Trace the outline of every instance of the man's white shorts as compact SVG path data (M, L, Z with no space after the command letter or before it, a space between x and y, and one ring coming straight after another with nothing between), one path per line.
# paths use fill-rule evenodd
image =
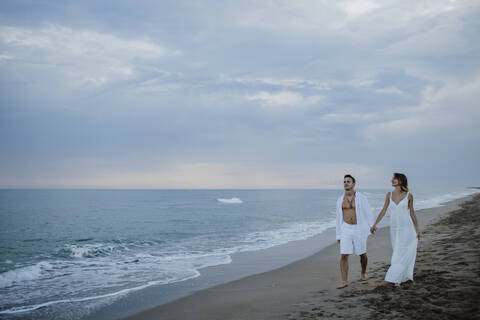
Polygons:
M340 243L340 254L351 254L360 255L366 253L367 241L367 237L360 230L358 225L353 225L343 222L342 225Z

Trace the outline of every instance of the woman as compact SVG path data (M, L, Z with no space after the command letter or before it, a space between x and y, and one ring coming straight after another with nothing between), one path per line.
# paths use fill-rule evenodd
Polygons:
M374 233L377 225L389 209L390 216L390 233L393 251L391 261L391 265L386 274L385 280L399 286L403 282L409 280L413 280L413 273L418 241L420 238L420 233L413 205L413 197L409 192L407 178L404 174L398 173L394 173L392 180L392 186L395 188L393 192L388 192L386 196L384 207L383 207L370 231Z

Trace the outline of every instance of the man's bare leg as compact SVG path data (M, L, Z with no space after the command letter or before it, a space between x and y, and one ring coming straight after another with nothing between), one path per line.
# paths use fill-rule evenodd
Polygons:
M347 285L348 287L348 268L349 270L348 259L349 255L347 254L341 254L340 265L340 267L342 282L339 286L337 286L338 289L345 288Z
M365 253L361 255L360 254L361 271L361 279L363 280L367 280L368 278L367 274L366 273L367 266L368 262L368 258L366 253Z

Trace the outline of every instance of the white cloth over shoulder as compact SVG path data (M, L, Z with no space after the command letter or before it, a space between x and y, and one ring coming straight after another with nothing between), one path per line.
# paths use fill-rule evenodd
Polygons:
M370 234L370 228L374 223L375 217L368 202L367 197L361 193L357 191L355 194L355 206L357 221L358 229L362 236L368 237ZM343 216L342 205L344 198L344 194L337 199L336 217L336 240L340 240L342 233L342 228Z
M385 280L392 283L401 283L409 280L413 280L413 274L418 242L417 235L410 214L408 206L408 199L409 195L408 192L404 199L397 204L391 199L388 209L390 214L390 233L393 251L391 261L391 265L386 274Z

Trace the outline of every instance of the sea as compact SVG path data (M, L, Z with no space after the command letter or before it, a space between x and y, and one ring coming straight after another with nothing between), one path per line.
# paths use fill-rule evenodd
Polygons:
M344 190L125 190L18 189L14 190L0 190L0 319L87 319L100 308L104 308L118 299L151 287L161 290L164 285L170 287L201 276L203 268L232 264L232 256L239 253L255 252L311 238L334 228L336 200ZM464 188L452 188L441 190L425 189L413 190L416 209L436 207L445 202L470 195L479 190ZM387 189L361 190L368 198L371 206L376 214L381 210Z

